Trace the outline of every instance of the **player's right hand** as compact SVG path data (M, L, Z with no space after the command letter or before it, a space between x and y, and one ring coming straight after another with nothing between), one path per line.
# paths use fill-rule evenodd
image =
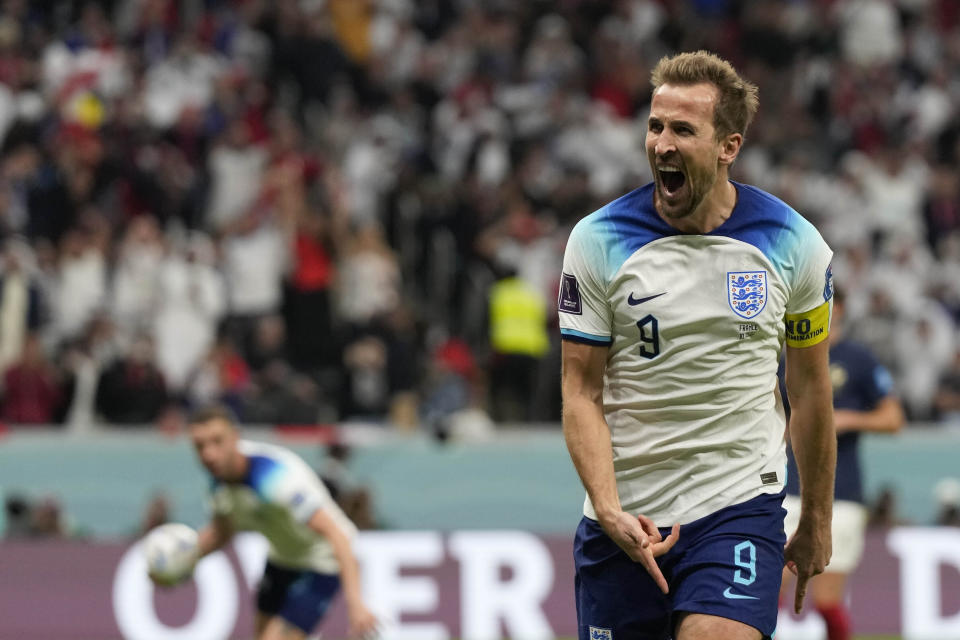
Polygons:
M349 629L350 638L367 638L374 637L378 628L378 619L362 603L348 609Z
M655 559L666 553L672 548L679 538L679 524L674 524L668 538L663 538L655 524L651 519L641 514L635 517L622 511L600 524L614 542L633 560L642 564L664 594L669 593L669 587Z
M801 612L809 580L824 571L829 562L832 551L832 535L829 518L825 525L814 526L802 517L798 527L785 546L784 553L785 566L797 577L795 595L794 610L797 615Z

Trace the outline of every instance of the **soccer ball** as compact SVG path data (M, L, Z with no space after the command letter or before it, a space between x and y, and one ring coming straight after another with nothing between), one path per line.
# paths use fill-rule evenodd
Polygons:
M149 575L164 584L176 584L189 576L192 572L196 557L198 542L198 533L186 524L171 523L158 526L150 531L143 542L143 549L147 562Z

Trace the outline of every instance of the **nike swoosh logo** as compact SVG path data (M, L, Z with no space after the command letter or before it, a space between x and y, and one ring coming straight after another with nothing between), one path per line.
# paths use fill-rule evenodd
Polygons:
M730 587L727 587L723 594L724 597L730 599L759 599L758 597L748 596L746 595L736 594L732 592Z
M666 294L668 292L664 292L641 298L634 298L634 294L631 292L629 296L627 301L629 305L634 306L638 305L651 300L658 297Z

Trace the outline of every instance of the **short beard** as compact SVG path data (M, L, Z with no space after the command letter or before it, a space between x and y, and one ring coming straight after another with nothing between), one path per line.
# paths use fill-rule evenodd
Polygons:
M660 191L663 187L658 183L655 193L654 203L657 210L662 216L668 219L680 219L685 218L693 214L704 200L709 190L704 190L699 193L692 188L692 181L688 175L686 179L690 194L688 206L678 209L666 210L660 199Z
M654 203L656 211L664 218L670 220L678 220L691 216L702 203L715 184L719 175L719 167L709 167L703 167L703 173L696 176L690 170L690 166L685 163L680 163L686 170L685 187L690 195L687 206L669 211L666 211L660 199L661 190L663 186L656 168L658 163L656 154L648 154L648 159L654 178ZM701 190L697 190L696 185L701 185ZM667 159L674 158L671 154Z

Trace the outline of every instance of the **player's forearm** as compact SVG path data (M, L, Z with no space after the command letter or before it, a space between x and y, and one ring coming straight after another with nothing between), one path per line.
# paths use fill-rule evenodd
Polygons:
M330 544L339 567L340 578L344 596L349 608L353 609L362 604L359 570L350 539L341 527L325 509L318 509L312 516L307 524L313 531L327 540Z
M359 568L349 539L344 535L340 533L327 537L331 544L340 569L340 578L346 603L351 608L362 605L362 592L360 582Z
M798 468L802 502L801 515L803 519L812 518L816 521L829 519L832 509L836 460L836 438L833 423L830 388L811 390L803 396L802 402L794 407L790 423L791 442Z
M600 405L592 398L575 395L564 399L563 422L563 431L569 453L600 521L622 510L617 489L613 463L612 448L609 428L603 416Z
M818 344L803 348L787 347L786 360L786 388L793 411L790 420L790 438L797 464L801 494L801 527L829 524L832 512L837 443L833 412L832 384L829 369L828 341L823 341Z

